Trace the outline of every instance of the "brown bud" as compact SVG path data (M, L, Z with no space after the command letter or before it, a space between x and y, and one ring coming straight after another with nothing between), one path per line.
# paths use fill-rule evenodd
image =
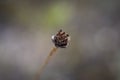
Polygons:
M56 35L52 36L52 40L56 47L65 48L66 48L67 44L68 46L68 42L69 40L68 39L69 35L64 32L63 33L61 28Z

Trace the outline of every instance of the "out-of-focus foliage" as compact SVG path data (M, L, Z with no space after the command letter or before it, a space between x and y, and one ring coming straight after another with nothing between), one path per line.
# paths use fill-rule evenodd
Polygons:
M48 10L44 16L46 18L43 19L43 23L48 26L55 26L64 24L68 21L69 21L70 18L72 13L73 13L72 10L71 6L66 4L60 3L58 4L54 4L49 8L48 9Z

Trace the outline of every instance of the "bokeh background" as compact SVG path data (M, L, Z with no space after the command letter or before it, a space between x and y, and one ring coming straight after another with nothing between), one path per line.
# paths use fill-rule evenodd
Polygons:
M33 80L36 73L54 45L51 40L51 36L56 33L60 29L62 29L71 35L71 39L70 44L66 49L59 49L56 53L52 58L47 66L44 70L41 75L41 80L120 80L120 0L0 0L0 80Z

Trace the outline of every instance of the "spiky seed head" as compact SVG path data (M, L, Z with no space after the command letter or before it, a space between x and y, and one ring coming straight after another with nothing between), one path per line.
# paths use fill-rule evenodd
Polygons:
M64 32L63 33L62 29L61 29L57 32L58 33L52 36L52 40L55 46L58 47L62 48L66 48L70 40L70 36Z

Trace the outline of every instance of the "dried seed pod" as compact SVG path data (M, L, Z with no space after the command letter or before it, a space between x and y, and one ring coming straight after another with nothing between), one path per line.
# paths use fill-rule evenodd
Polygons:
M64 32L62 32L62 29L60 29L57 34L52 36L52 40L55 46L58 47L62 48L66 48L69 42L70 38L70 36Z

